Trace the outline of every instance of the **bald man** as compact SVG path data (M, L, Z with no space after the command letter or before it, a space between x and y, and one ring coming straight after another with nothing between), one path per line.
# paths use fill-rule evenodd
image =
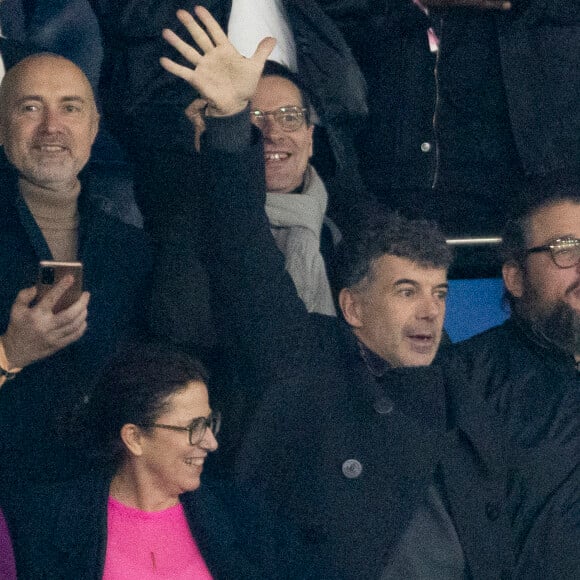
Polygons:
M143 331L151 260L148 243L141 232L102 213L82 191L79 174L88 161L99 124L99 117L90 83L80 69L69 60L48 52L27 57L7 72L0 88L0 141L5 157L3 163L8 169L0 173L0 355L0 482L60 479L86 468L87 450L74 427L77 416L90 395L90 387L120 341ZM84 269L84 292L72 305L57 314L52 313L55 304L73 282L69 275L57 284L41 300L36 300L35 282L40 260L81 261Z

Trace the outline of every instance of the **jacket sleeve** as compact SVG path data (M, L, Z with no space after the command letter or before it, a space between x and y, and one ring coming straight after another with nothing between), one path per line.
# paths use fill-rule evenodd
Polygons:
M210 204L213 210L213 247L215 254L208 265L223 323L240 343L240 347L266 380L275 381L298 377L309 364L309 360L318 349L316 337L304 305L298 296L294 284L285 269L284 257L275 245L264 210L265 184L263 165L263 147L257 130L251 128L247 115L243 114L227 119L208 119L208 128L202 150L204 161L210 168Z

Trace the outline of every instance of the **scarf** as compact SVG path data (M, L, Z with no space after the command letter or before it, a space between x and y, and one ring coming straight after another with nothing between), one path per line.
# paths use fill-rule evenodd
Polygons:
M267 193L265 208L276 244L285 257L285 266L295 285L299 296L305 304L308 311L335 316L336 312L324 261L320 251L320 240L322 225L325 218L328 196L325 186L313 167L309 165L306 169L302 193L290 194Z

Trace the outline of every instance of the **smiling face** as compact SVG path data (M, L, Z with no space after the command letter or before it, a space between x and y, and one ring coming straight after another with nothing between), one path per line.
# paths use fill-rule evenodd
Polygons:
M343 289L340 294L340 304L346 320L362 343L389 363L392 367L429 365L434 359L441 340L448 288L446 268L424 267L408 259L386 254L374 261L371 276L362 280L355 289Z
M17 169L22 179L40 187L55 190L62 188L68 189L76 184L78 174L87 162L98 128L98 116L90 83L78 67L66 59L53 55L43 54L27 58L11 69L5 77L0 106L0 141L8 158Z
M144 483L150 495L162 498L176 498L183 492L196 490L200 485L200 478L205 460L209 452L215 451L219 445L210 429L206 429L205 433L198 445L190 445L187 432L152 427L146 430L139 429L138 452L134 464L139 474L139 480ZM209 416L211 410L208 398L208 390L203 382L189 382L184 389L176 392L167 398L165 410L155 419L155 423L186 427L196 418Z
M261 129L264 137L265 169L267 191L274 193L289 193L294 191L302 185L309 160L313 152L313 143L312 139L314 126L305 124L297 130L292 132L284 131L269 115ZM303 107L303 103L299 89L290 80L277 76L267 76L261 78L251 104L251 108L263 111L272 111L285 106Z
M523 267L514 263L504 265L503 271L506 288L518 301L517 307L522 316L537 326L542 333L559 346L580 360L580 264L564 269L557 267L547 252L538 252L527 256ZM546 245L559 238L569 237L580 238L580 204L569 201L559 201L540 209L529 218L527 227L526 248Z

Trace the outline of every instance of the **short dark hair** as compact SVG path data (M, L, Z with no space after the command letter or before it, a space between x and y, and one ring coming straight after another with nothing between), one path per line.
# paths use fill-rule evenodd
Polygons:
M150 342L148 343L134 343L123 347L110 363L95 388L88 406L88 427L100 458L107 464L117 467L124 458L125 449L120 437L120 432L123 425L130 423L149 428L166 407L168 397L184 388L186 384L193 381L207 384L208 374L200 361L190 357L176 348L164 343Z
M303 107L307 109L307 114L306 121L309 126L312 112L312 102L308 91L298 74L295 73L285 66L278 62L270 60L267 60L262 73L262 77L268 77L275 76L283 78L289 81L295 85L299 91L301 98Z
M409 219L396 212L381 212L365 218L356 232L351 235L340 244L338 249L337 272L338 289L354 287L366 278L372 279L372 268L375 261L383 255L391 255L407 259L424 267L441 268L448 269L453 259L453 253L437 223L433 221Z
M531 218L541 210L555 204L569 201L576 204L580 204L580 177L574 173L565 173L560 172L529 180L517 197L517 202L511 215L507 222L503 233L500 253L503 263L514 262L522 267L525 259L527 246L526 235L529 229Z

